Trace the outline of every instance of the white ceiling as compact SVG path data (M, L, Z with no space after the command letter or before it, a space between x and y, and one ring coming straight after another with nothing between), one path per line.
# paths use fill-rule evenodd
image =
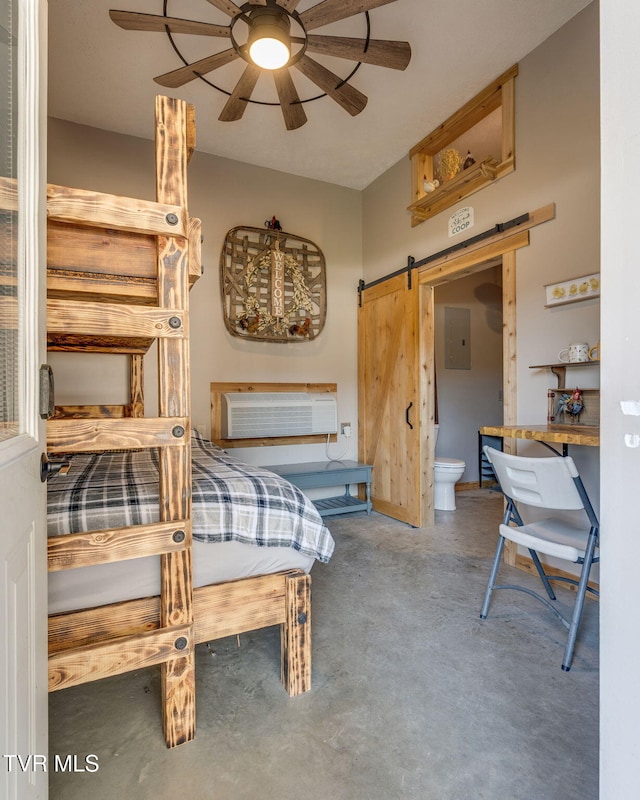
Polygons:
M308 123L298 130L287 132L278 107L250 104L240 122L217 121L227 96L198 79L177 90L167 90L155 83L153 77L183 65L165 34L122 30L111 21L107 12L112 8L163 14L163 0L49 0L49 115L54 117L143 138L153 138L153 97L162 92L195 103L198 150L360 190L407 154L410 148L493 79L520 60L592 0L398 0L370 11L372 38L410 41L413 59L404 72L363 64L350 82L370 98L364 112L353 118L328 97L305 104ZM167 0L167 15L227 25L230 19L205 0ZM174 38L189 62L229 47L227 40L181 35ZM365 16L361 14L315 31L322 34L364 36ZM210 74L209 79L231 92L242 69L237 61ZM354 62L313 56L344 78ZM253 98L269 100L274 98L270 76L262 75ZM316 96L320 91L292 69L301 98ZM315 5L320 0L300 0L298 12Z

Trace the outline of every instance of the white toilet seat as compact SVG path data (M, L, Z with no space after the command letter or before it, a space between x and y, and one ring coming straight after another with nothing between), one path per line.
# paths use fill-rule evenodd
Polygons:
M461 468L466 468L466 465L464 461L459 459L447 457L436 457L434 463L434 468L439 468L443 470L449 470L454 471Z

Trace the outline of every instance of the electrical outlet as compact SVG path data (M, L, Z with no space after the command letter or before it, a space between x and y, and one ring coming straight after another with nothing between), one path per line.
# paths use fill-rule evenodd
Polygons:
M341 435L345 436L347 438L351 436L351 424L352 423L349 422L345 423L341 423L340 428Z

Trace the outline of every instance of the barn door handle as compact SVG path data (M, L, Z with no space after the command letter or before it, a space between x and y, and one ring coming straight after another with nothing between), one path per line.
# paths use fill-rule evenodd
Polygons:
M413 402L410 402L410 403L406 410L406 422L410 429L413 430L413 426L411 423L409 418L410 410L413 406Z

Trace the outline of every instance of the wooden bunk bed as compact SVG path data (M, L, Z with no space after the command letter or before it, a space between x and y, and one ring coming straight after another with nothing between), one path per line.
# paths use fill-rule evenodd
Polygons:
M156 101L156 203L56 186L48 186L47 337L50 350L129 354L130 358L130 402L121 406L60 406L47 424L47 450L50 455L157 448L159 479L158 523L49 537L48 554L50 572L156 555L160 556L161 587L159 595L49 616L49 691L53 691L151 665L161 664L164 737L169 748L188 741L195 736L195 693L194 646L201 642L273 625L281 626L281 678L288 693L294 696L311 688L310 576L302 570L287 570L193 589L188 288L200 274L200 223L187 212L186 167L194 145L194 110L182 101L159 96ZM142 357L154 340L158 342L158 417L144 416Z

